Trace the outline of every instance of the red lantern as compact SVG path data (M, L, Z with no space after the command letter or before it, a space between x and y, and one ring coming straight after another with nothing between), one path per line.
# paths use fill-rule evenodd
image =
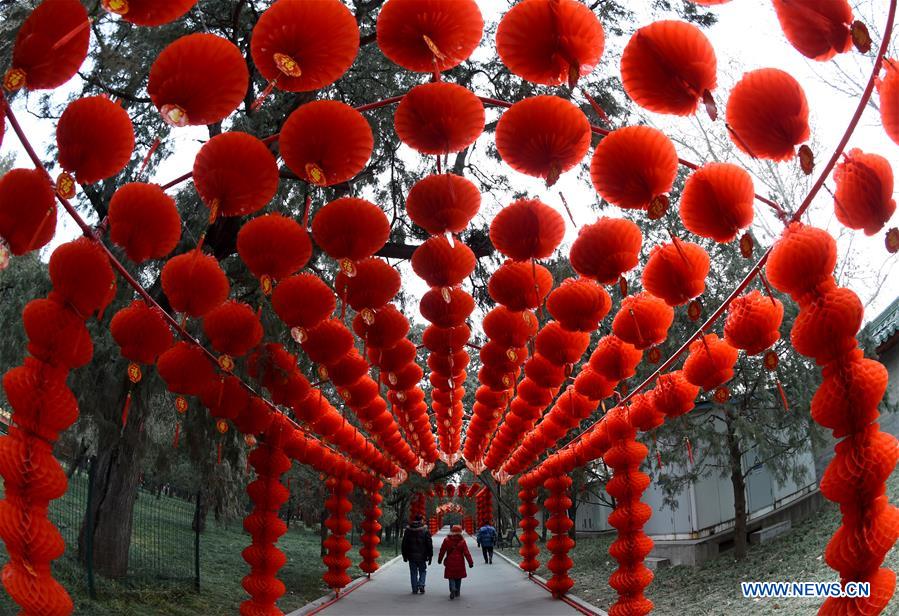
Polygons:
M538 308L552 289L553 283L552 275L548 269L535 263L511 261L506 262L492 274L488 282L488 293L495 302L513 311L518 311Z
M625 91L638 105L650 111L685 116L695 112L701 100L710 96L717 84L716 72L717 63L713 47L706 37L696 26L682 21L662 20L638 29L633 35L624 49L621 59L621 76Z
M620 308L613 321L612 328L615 336L642 350L663 342L667 336L667 332L673 322L674 310L662 300L644 292L626 297L622 300Z
M779 330L783 317L783 306L780 301L762 294L757 289L734 299L729 306L724 329L725 340L733 347L744 350L750 355L757 355L774 344L780 337Z
M591 332L597 328L600 322L608 313L611 307L611 299L606 291L594 281L587 279L578 279L568 278L548 296L547 309L554 319L563 327L572 331Z
M193 317L201 317L226 300L230 290L228 279L219 264L213 256L204 254L198 250L194 250L171 258L163 267L161 276L162 288L172 307L177 312L181 312Z
M308 330L308 337L302 344L304 350L313 362L327 366L343 357L353 348L353 335L338 319L329 319Z
M664 422L665 416L656 408L653 398L652 392L637 394L632 397L627 409L627 416L630 423L639 430L648 431L660 426Z
M836 262L836 244L833 238L825 231L795 222L790 224L773 248L767 261L766 272L770 283L778 290L793 295L800 295L810 291L820 284L831 279Z
M430 175L417 182L410 190L406 200L406 211L412 221L433 235L448 233L461 233L479 210L481 199L480 192L472 182L460 176L449 173Z
M713 162L702 166L689 176L682 192L679 205L679 213L686 229L693 233L722 243L732 241L742 229L747 228L753 221L754 186L750 175L740 167L729 163L717 163Z
M537 333L538 323L536 316L530 311L512 311L500 305L488 312L482 323L485 333L491 341L495 341L509 347L522 347Z
M55 234L56 226L56 205L49 179L43 171L28 169L13 169L0 177L0 237L8 246L13 255L19 256L40 248L47 244Z
M527 98L516 103L501 116L496 128L496 146L501 158L516 171L539 178L545 179L548 186L555 184L561 174L578 164L585 157L590 145L591 134L589 122L581 110L569 101L553 96L544 95Z
M701 294L705 289L705 280L710 268L710 259L708 253L698 244L680 241L676 237L673 242L654 247L643 271L642 280L644 288L651 294L662 299L671 306L682 305Z
M420 303L420 310L423 317L433 324L442 327L453 327L462 325L472 312L474 308L474 301L471 295L458 287L449 289L432 289L423 296Z
M35 299L26 305L22 314L22 320L28 340L28 352L37 359L52 365L67 369L77 368L89 363L93 354L93 347L91 338L82 318L63 305L51 299Z
M202 125L214 124L226 118L237 109L246 96L249 78L246 62L240 50L228 40L212 34L196 33L177 39L161 52L151 67L147 91L165 121L173 126Z
M214 366L201 348L193 344L181 341L159 356L156 364L158 373L166 383L168 389L174 393L186 395L201 395L214 380L216 375Z
M330 316L336 307L336 298L333 291L318 277L310 273L303 273L283 280L278 284L272 295L272 304L273 308L280 318L290 327L308 329L313 327Z
M353 320L353 330L369 349L381 349L390 348L397 344L408 334L410 327L408 319L392 303L367 313L361 311Z
M556 210L537 199L521 199L502 209L494 218L490 226L490 238L495 247L506 256L517 261L547 258L555 251L564 236L565 226L563 218Z
M250 221L242 226L237 237L237 249L241 258L253 274L262 281L264 291L271 284L296 272L306 265L312 253L312 246L307 232L293 219L277 214L266 214Z
M589 344L589 333L565 330L558 322L551 321L546 324L536 336L536 348L537 352L556 365L573 364L579 360Z
M570 263L577 273L584 277L591 278L604 285L613 284L619 280L620 276L637 265L642 244L642 235L638 226L627 219L601 217L594 223L581 228L571 248Z
M875 154L866 154L856 148L851 150L835 168L834 179L836 186L834 198L835 213L838 220L847 227L854 229L863 229L866 235L873 235L882 229L895 211L896 204L892 197L893 189L893 174L889 162L884 158Z
M321 100L303 105L289 116L282 129L279 140L282 157L289 168L302 180L321 186L329 186L350 180L362 170L370 158L374 144L371 128L361 113L339 101Z
M446 328L432 325L427 327L424 332L422 338L422 344L431 351L444 352L455 352L462 349L468 341L471 335L471 328L467 325L463 324Z
M348 303L356 311L380 308L393 299L400 290L401 280L399 272L382 259L376 258L369 258L356 262L355 276L350 276L344 271L340 272L335 281L335 287L338 296Z
M169 327L158 310L149 306L139 298L115 314L110 323L110 332L120 348L122 356L131 361L142 364L153 364L158 356L172 346L173 337Z
M737 359L738 354L737 350L714 334L708 334L690 344L688 357L684 365L683 371L686 378L689 382L700 387L707 392L711 392L728 381L733 377L733 367Z
M263 332L259 317L250 306L232 300L223 303L206 314L203 319L203 331L213 347L220 353L234 357L242 356L261 342Z
M472 145L484 129L485 117L483 105L471 91L459 85L447 82L434 82L413 87L403 98L397 108L394 120L395 128L400 140L422 154L441 155L460 151Z
M54 289L52 295L62 299L84 319L103 310L115 296L115 275L106 254L97 243L85 237L58 246L52 254L49 263L49 273Z
M765 68L746 73L734 87L727 103L726 117L732 140L739 149L753 157L780 161L793 159L796 146L809 139L808 106L804 92L798 82L787 73L777 69Z
M444 236L436 236L431 238L418 247L413 253L411 261L412 267L416 274L432 287L448 287L458 285L475 270L476 262L475 255L467 245L455 241L451 243Z
M275 158L267 146L254 136L237 131L218 134L204 144L195 158L193 169L194 185L201 198L210 210L210 220L214 221L219 216L240 216L252 213L266 206L276 194L279 182L279 174Z
M833 287L800 306L801 310L793 325L791 332L791 342L798 353L815 359L818 364L825 365L854 349L857 343L855 338L861 326L864 309L857 295L849 289Z
M86 8L77 0L44 0L31 13L22 25L17 34L12 56L12 68L4 75L3 88L12 91L25 87L31 90L52 89L62 85L75 75L87 56L90 39L90 23Z
M598 65L604 49L604 35L602 27L594 12L583 4L574 0L526 0L515 5L501 20L496 32L496 46L500 58L510 71L531 82L550 86L566 84L573 88L580 77L588 75Z
M280 89L293 92L313 91L329 86L342 76L353 63L359 50L359 32L355 17L345 5L337 0L277 0L260 16L253 30L251 48L253 62L265 79L277 85Z
M75 99L66 108L58 122L56 136L60 166L75 177L80 184L91 184L116 175L128 164L134 148L134 132L130 117L122 107L102 95Z
M617 382L622 381L634 376L636 369L642 358L643 352L630 344L613 335L608 335L599 340L590 358L590 366L609 381Z
M331 257L336 260L356 261L371 256L384 246L389 236L390 228L386 215L378 206L362 199L347 197L337 199L327 204L318 211L313 220L312 231L316 243ZM352 275L352 269L346 271Z
M652 400L655 404L657 410L669 417L675 417L685 414L694 408L696 398L699 392L699 386L691 384L686 378L683 370L677 370L660 376L652 393Z
M882 125L886 133L895 143L899 143L899 67L894 59L885 58L882 67L885 72L884 76L877 79L876 83L880 99L880 110Z
M175 21L184 15L196 4L198 0L169 0L162 2L155 0L102 0L101 4L105 10L120 16L126 21L142 26L160 26Z
M843 53L851 49L852 41L850 29L853 19L852 10L847 0L828 0L820 1L798 0L774 0L773 4L786 38L795 49L808 58L819 61L827 61L839 53Z
M668 137L657 129L647 126L629 126L615 130L604 138L595 149L590 169L593 186L602 198L622 208L647 210L657 199L667 199L666 195L671 189L677 173L678 159L674 146Z
M161 187L155 184L129 183L119 188L110 200L108 213L110 240L123 248L130 259L137 263L153 258L157 259L166 257L177 245L181 236L181 219L173 199L166 194Z
M472 0L389 0L380 11L377 22L377 42L384 55L397 64L411 71L430 73L447 71L465 61L477 47L482 37L484 22L476 2Z

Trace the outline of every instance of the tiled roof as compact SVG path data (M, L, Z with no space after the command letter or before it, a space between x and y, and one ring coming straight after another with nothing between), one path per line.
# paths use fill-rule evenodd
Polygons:
M899 331L899 297L897 297L883 312L870 322L867 326L876 345L879 346L883 344Z

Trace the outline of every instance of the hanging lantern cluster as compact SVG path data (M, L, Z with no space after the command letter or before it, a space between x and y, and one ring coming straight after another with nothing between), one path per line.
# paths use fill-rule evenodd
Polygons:
M242 585L251 597L241 605L240 612L243 616L278 613L276 602L286 592L285 584L275 576L286 562L286 555L276 547L277 541L288 530L285 523L278 515L281 507L289 498L288 488L281 482L281 476L290 469L291 463L282 446L292 430L280 422L273 422L271 428L265 432L265 436L249 455L248 460L256 474L256 479L247 486L247 491L254 508L244 520L244 529L251 535L251 545L243 551L244 560L250 565L250 573L243 578Z
M330 532L322 545L328 552L322 559L328 569L323 575L324 583L337 592L349 583L350 579L346 572L352 563L346 555L352 544L345 538L352 528L352 523L347 516L353 506L349 498L354 486L349 480L337 477L328 477L325 485L329 492L325 505L329 515L324 524Z
M835 454L821 479L821 490L825 497L841 506L842 523L825 550L825 561L839 573L842 582L870 582L870 596L863 598L828 598L821 609L823 613L878 613L884 609L894 591L896 580L894 571L880 567L887 553L899 537L899 512L884 495L885 483L899 459L899 449L896 438L879 430L878 407L887 387L887 371L880 363L866 358L858 347L856 337L861 325L863 308L855 292L837 286L833 274L836 258L836 241L825 231L793 222L773 247L766 269L772 287L790 295L801 307L790 334L794 348L823 367L823 380L812 400L812 418L842 440L835 445Z
M376 311L364 310L354 317L353 329L366 346L370 364L380 370L380 379L388 388L388 397L399 424L413 449L422 461L416 471L426 474L437 459L438 455L424 393L419 383L424 373L416 362L417 348L406 336L409 330L409 321L394 305L389 304Z
M475 533L474 522L471 516L465 516L463 519L463 528L466 533L470 535L474 535Z
M552 575L546 583L554 597L563 597L573 586L575 582L567 575L574 563L568 553L574 545L574 540L569 536L569 532L574 523L567 514L572 503L569 493L572 482L571 478L566 475L557 475L547 478L543 485L548 494L544 506L549 516L545 523L547 529L552 535L546 543L547 551L552 555L545 565Z
M513 261L500 268L491 278L494 299L509 302L493 311L495 321L509 315L514 320L520 320L513 329L488 332L488 317L483 321L490 340L515 349L516 359L502 384L510 391L515 384L522 361L527 357L526 348L535 332L535 353L525 364L525 377L519 384L509 407L509 412L490 444L483 464L497 472L511 452L516 448L524 434L532 428L567 377L566 366L577 361L589 343L589 334L565 329L556 321L551 321L537 333L537 320L532 310L541 306L553 284L550 273L537 265L535 260L548 257L557 249L564 233L564 222L559 212L537 200L520 200L506 207L495 217L490 229L491 238L495 246ZM566 289L562 295L571 296ZM517 309L518 314L508 312Z
M518 494L520 502L519 511L521 518L519 526L522 530L519 539L521 546L518 552L522 558L519 567L529 574L533 574L539 567L538 555L540 551L537 543L538 535L536 529L539 524L535 516L540 507L536 504L537 494L537 489L522 487Z
M617 540L610 545L609 553L619 563L619 567L610 577L610 585L618 592L619 598L610 610L610 614L635 614L644 615L651 612L654 604L643 595L643 590L652 582L653 573L642 563L653 547L653 541L641 530L652 514L651 507L639 501L643 493L650 484L650 477L639 469L648 455L648 447L636 441L636 429L629 420L628 411L621 407L617 407L609 412L604 421L609 440L609 447L602 458L613 471L613 476L606 485L606 490L615 501L615 508L609 515L609 524L618 530Z
M426 511L427 496L422 491L414 495L411 502L409 514L410 520L414 520L418 516L425 517Z
M63 554L65 547L62 536L48 518L48 503L65 494L68 484L64 471L53 455L53 443L78 417L78 402L66 382L70 371L88 363L93 355L93 345L85 324L86 319L103 309L113 297L116 279L105 254L97 244L84 238L57 247L50 259L50 273L53 289L48 298L30 301L23 312L29 355L22 365L8 371L3 378L3 387L12 411L10 432L0 439L0 475L4 479L5 493L0 503L0 537L6 546L10 561L3 568L3 585L14 601L28 614L70 614L74 606L67 592L52 576L51 563Z
M341 451L383 476L393 477L399 469L388 459L326 400L320 388L313 388L299 371L296 362L296 357L286 351L282 346L270 343L263 346L249 358L249 372L252 377L258 379L271 394L274 401L291 407L297 417L323 438L339 447Z
M382 511L379 506L383 499L380 493L382 483L378 481L377 487L367 493L367 503L361 525L362 530L360 554L361 560L359 567L363 572L370 575L379 568L378 560L380 553L377 548L381 541L380 536L381 525L379 521Z
M470 181L447 173L423 179L410 191L409 199L412 204L413 220L419 219L433 235L415 250L412 257L412 269L431 288L420 300L420 313L432 324L424 331L423 344L429 349L428 364L430 369L431 405L435 415L440 458L450 466L460 458L464 387L470 357L464 348L470 337L470 328L465 322L474 307L474 298L460 285L475 270L476 258L471 249L453 235L465 228L479 208L480 195ZM483 114L478 127L472 127L473 141L483 128ZM436 189L449 190L451 196L437 196ZM448 130L455 127L436 127L447 134L445 143L449 143ZM457 185L461 189L458 195L451 194Z
M578 374L574 384L559 396L554 405L534 430L528 432L520 446L512 454L503 468L503 472L513 475L520 473L544 452L595 411L601 399L611 395L615 385L589 369ZM567 279L548 296L547 309L562 329L569 333L590 334L599 326L599 322L608 314L611 306L611 299L606 291L591 279ZM538 353L534 359L540 356L541 336L546 336L548 323L537 337ZM565 364L565 372L570 374L572 361Z
M485 525L493 520L493 496L489 489L483 488L475 495L476 512L477 524L479 528Z

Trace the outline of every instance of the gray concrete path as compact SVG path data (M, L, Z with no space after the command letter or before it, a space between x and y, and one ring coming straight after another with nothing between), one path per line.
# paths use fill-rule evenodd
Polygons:
M427 573L426 595L412 595L408 565L399 558L373 576L371 580L333 604L318 612L324 616L423 616L461 614L492 616L510 615L517 616L568 616L580 613L564 602L552 599L549 593L527 578L526 574L496 553L492 565L485 565L480 548L477 548L474 538L466 536L475 564L474 568L468 570L468 577L463 579L460 598L449 600L448 582L443 578L444 566L436 564L439 548L446 534L445 529L434 536L434 560ZM315 609L316 602L290 615L299 616Z

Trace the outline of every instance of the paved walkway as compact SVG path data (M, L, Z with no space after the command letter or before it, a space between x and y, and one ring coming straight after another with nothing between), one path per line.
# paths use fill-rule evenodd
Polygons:
M580 613L564 602L552 599L549 593L527 578L521 570L497 554L492 565L484 565L481 551L472 537L466 536L475 565L462 582L460 597L450 601L447 581L443 577L444 565L437 565L436 558L441 544L446 535L445 530L434 536L434 560L427 573L426 595L411 595L408 565L399 558L382 569L367 582L338 601L315 613L325 616L424 616L448 614L461 614L492 616L510 615L515 616L568 616ZM316 602L290 615L295 616L310 613L321 602Z

